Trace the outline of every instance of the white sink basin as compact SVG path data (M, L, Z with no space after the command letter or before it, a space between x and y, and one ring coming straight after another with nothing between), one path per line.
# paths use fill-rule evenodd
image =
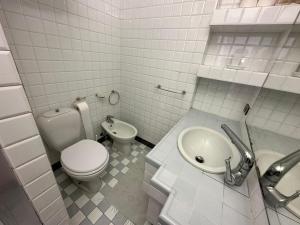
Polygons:
M293 168L286 174L285 175L276 186L276 189L282 193L283 194L288 196L294 194L296 190L300 190L300 164L298 164ZM257 165L259 168L261 175L263 175L270 165L276 161L284 157L284 155L273 151L267 150L260 150L255 152L256 159ZM297 198L288 204L287 208L299 217L300 215L300 198Z
M178 146L179 150L183 156L188 162L204 171L211 173L224 173L226 169L225 166L225 159L231 157L231 168L235 168L238 164L240 160L240 155L238 151L234 145L223 135L211 129L204 127L197 126L199 127L191 127L184 130L180 133L178 140ZM200 160L196 160L197 155Z

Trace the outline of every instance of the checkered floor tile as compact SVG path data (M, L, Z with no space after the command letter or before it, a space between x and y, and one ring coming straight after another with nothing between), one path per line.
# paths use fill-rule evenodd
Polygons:
M71 179L60 169L55 171L55 176L63 197L66 208L71 219L71 225L94 225L92 224L101 225L136 225L130 219L122 215L121 210L110 204L101 191L105 188L109 188L113 192L114 188L118 185L121 177L126 175L132 166L140 160L145 157L149 150L149 148L138 142L134 142L132 145L132 153L128 156L122 154L117 151L113 151L111 147L112 145L108 140L101 144L103 144L108 150L110 154L110 159L109 164L102 176L102 186L98 193L92 194L85 192L72 183ZM147 221L145 225L149 224Z

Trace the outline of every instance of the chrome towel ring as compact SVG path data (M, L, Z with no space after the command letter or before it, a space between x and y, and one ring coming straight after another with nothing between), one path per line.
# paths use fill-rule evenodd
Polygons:
M120 97L120 93L118 91L114 90L112 90L109 96L108 100L110 105L115 105L119 103ZM112 102L112 97L113 95L117 95L117 99L116 102Z

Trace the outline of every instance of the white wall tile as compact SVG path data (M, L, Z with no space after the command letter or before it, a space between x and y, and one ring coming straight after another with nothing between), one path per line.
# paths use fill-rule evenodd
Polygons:
M224 203L231 207L232 208L236 211L245 216L251 219L252 217L251 213L250 206L249 198L237 192L233 191L231 190L233 189L227 188L225 186L224 193Z
M58 197L60 196L60 192L57 185L56 184L54 185L45 191L35 198L34 197L33 202L32 200L34 206L37 211L40 211L45 208L50 204Z
M1 67L0 76L0 86L9 85L13 85L20 84L21 82L19 77L18 72L12 57L11 53L8 51L0 51L0 69Z
M39 6L37 1L23 0L21 2L21 7L23 11L24 15L26 15L34 17L40 17L40 15Z
M235 80L234 81L238 83L245 84L249 84L250 78L251 80L252 72L248 71L239 70L238 72L237 70L237 73L235 77Z
M256 21L261 9L259 8L245 8L242 16L240 22L240 24L254 24Z
M262 8L258 18L257 20L257 24L271 24L275 22L278 16L281 9L281 6L271 6L269 7L264 7Z
M260 24L266 25L275 24L279 25L282 24L288 24L293 25L297 17L300 7L294 4L293 6L290 5L278 4L274 6L254 7L245 6L247 7L240 6L240 0L236 1L228 1L224 0L224 1L218 3L219 7L214 12L212 21L211 25L224 25L229 24L236 25L249 24L253 25ZM278 26L279 29L282 29L283 27ZM225 19L223 18L226 14Z
M270 225L268 224L277 225L270 222L269 224L268 216L265 210L264 210L262 211L261 212L256 218L255 216L254 220L253 225Z
M25 17L26 21L26 22L28 26L28 30L34 32L44 33L44 29L42 21L37 18L28 16Z
M228 82L199 78L198 84L194 100L192 107L196 109L218 115L222 117L229 118L235 120L239 120L242 118L244 105L252 102L256 95L259 90L259 88L246 85L236 84Z
M282 90L295 93L300 93L300 78L296 77L288 77L283 83L281 87L281 91Z
M9 27L17 29L26 29L27 27L27 25L25 21L25 17L22 14L14 13L8 11L4 13L6 14L5 15L7 19L8 25Z
M49 171L47 172L41 176L29 183L25 186L25 190L29 197L32 199L34 198L55 184L56 184L56 181L53 175L52 171Z
M207 45L207 50L204 56L203 64L212 66L220 68L227 68L239 70L259 72L265 72L267 67L268 63L272 56L271 52L275 50L277 46L276 44L279 37L278 33L266 33L229 32L215 32L210 35L210 39Z
M276 20L277 23L282 24L293 24L295 21L295 17L296 19L300 9L300 6L294 5L292 6L286 6L282 7Z
M216 10L214 13L210 24L214 25L217 24L221 24L225 23L225 19L227 14L227 10L225 9L218 9L220 10Z
M47 155L43 155L15 169L16 174L17 174L19 179L23 185L25 185L37 178L47 171L51 168L50 165Z
M267 74L266 73L256 72L252 72L252 74L250 80L248 84L258 87L262 87L263 84L267 76Z
M58 212L65 208L64 203L61 197L60 197L55 200L47 207L39 212L40 216L41 219L43 223L45 223Z
M224 225L235 224L235 223L241 225L248 225L252 224L252 222L249 218L242 215L236 211L225 204L223 206L223 211L222 222Z
M272 131L279 134L299 139L300 137L297 131L300 126L300 115L299 94L291 93L275 90L265 88L261 90L261 91L247 118L247 122L249 125ZM264 112L268 111L268 113Z
M45 35L30 32L43 32L39 18L39 7L37 2L24 0L20 1L16 0L9 1L3 0L0 7L1 22L3 22L5 32L9 41L10 47L14 57L15 63L12 58L9 51L4 51L0 52L0 66L2 69L0 73L0 101L1 105L0 116L0 147L4 149L5 156L9 159L12 168L23 186L30 200L36 197L33 202L38 214L42 220L48 216L38 211L44 209L47 214L53 212L53 215L57 215L60 220L52 219L49 224L68 224L68 216L63 204L53 204L53 202L62 202L59 190L53 175L44 147L34 120L32 115L31 110L17 71L15 64L16 63L28 93L28 84L36 85L40 85L42 81L32 44L38 46L47 46ZM6 45L4 35L1 27L0 32L0 50L9 50ZM49 60L60 60L57 50L51 50ZM50 211L45 210L51 207L48 205L57 206L56 211L60 210L60 214L56 213L54 209ZM51 35L55 32L53 24L49 24ZM37 89L33 89L33 94L37 94ZM49 43L49 46L54 43L53 39ZM31 92L26 94L30 96ZM32 99L29 99L32 105Z
M243 9L242 8L238 8L236 9L232 9L228 10L225 21L225 24L236 24L240 22L243 12Z
M267 208L266 209L268 216L270 222L269 223L273 225L280 225L280 220L279 222L278 214L273 209Z
M163 136L179 119L190 108L198 68L201 63L205 47L209 32L209 23L216 1L202 1L196 2L188 1L172 3L163 2L154 6L151 2L133 1L120 10L123 17L121 19L121 73L122 95L121 111L122 119L128 121L138 128L140 136L154 143L158 142ZM164 91L160 91L155 88L159 84L166 88L180 92L185 89L188 93L184 96L176 94L172 94ZM174 11L168 11L169 7L174 8ZM143 8L139 5L143 3Z
M18 142L39 134L38 130L35 123L34 119L31 113L23 115L21 115L16 117L0 120L0 143L2 147L5 147Z
M0 25L0 50L9 50L9 47L4 33L1 23Z
M12 86L10 87L0 87L0 102L1 106L0 111L0 119L2 119L11 116L18 115L24 113L31 112L30 107L26 96L24 90L22 86Z
M70 220L68 215L66 211L64 210L66 212L61 212L67 216L63 217L65 218L59 221L62 221L58 224L60 225L69 225L70 224ZM48 225L48 220L47 223Z
M45 149L42 141L40 136L35 136L33 137L25 140L9 146L4 148L4 150L10 162L13 167L17 167L43 154L45 154Z
M300 17L298 16L296 21L295 24L300 24Z
M30 34L28 31L13 29L11 29L11 33L12 35L13 41L15 44L26 45L31 45Z
M63 208L59 211L49 219L45 222L45 225L67 225L71 224L69 222L69 217L65 208Z
M120 5L102 0L88 4L80 4L76 1L71 1L67 4L59 1L43 1L17 0L8 1L4 0L2 6L1 11L6 22L2 24L7 34L11 34L10 48L16 49L13 54L35 116L42 112L59 107L70 107L77 96L86 96L91 112L92 119L95 129L100 130L98 125L108 113L120 118L120 105L112 106L106 101L100 101L95 96L96 91L108 97L111 90L120 90L120 20L119 15ZM49 89L50 80L42 78L44 73L52 73L55 78L50 81L61 88ZM103 8L94 5L110 6L115 10L104 13ZM68 49L70 54L64 55L63 49Z
M294 220L290 218L280 214L279 212L278 215L281 225L283 224L286 225L295 225L299 224L299 219L297 218ZM296 220L298 221L295 221Z
M259 185L256 186L256 187L250 195L250 204L252 216L253 218L257 218L262 212L263 211L265 211L265 208L263 196ZM255 181L258 182L258 180Z
M289 92L300 93L299 84L300 80L299 77L295 76L295 73L299 65L300 55L300 51L299 44L300 36L298 32L291 32L284 45L280 53L274 63L271 69L271 72L265 85L265 87Z

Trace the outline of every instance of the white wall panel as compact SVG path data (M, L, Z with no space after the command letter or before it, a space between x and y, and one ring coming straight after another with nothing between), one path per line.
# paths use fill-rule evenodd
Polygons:
M8 51L0 51L0 69L1 67L0 74L0 86L11 85L21 84L21 83L18 72L12 57L11 53Z

